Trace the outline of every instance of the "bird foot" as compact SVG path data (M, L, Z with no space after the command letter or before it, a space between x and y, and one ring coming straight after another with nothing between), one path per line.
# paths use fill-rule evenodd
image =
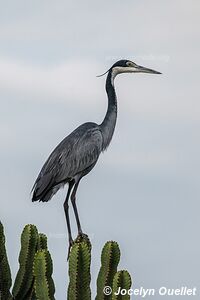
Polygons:
M87 242L89 241L88 235L84 233L81 231L79 231L77 237L74 242L77 243L84 242L82 241Z
M77 238L83 239L88 238L88 235L84 233L81 231L79 231L78 234Z
M74 244L74 243L78 243L83 241L87 241L85 242L89 241L88 235L84 233L81 231L79 231L76 239L75 240L71 239L69 241L68 253L67 260L68 262L69 258L71 249Z

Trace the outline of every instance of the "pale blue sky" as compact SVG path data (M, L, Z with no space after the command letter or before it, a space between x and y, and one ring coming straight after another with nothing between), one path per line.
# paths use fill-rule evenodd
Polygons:
M100 261L100 250L105 242L112 239L119 242L122 253L120 268L127 268L132 275L135 287L156 288L161 286L178 287L185 285L191 287L199 285L200 253L199 230L200 190L199 186L200 152L200 143L199 139L200 123L199 79L200 63L199 21L200 3L196 0L146 1L142 0L128 1L59 1L1 1L0 22L0 77L1 109L0 125L1 153L1 165L0 178L1 182L0 217L5 226L9 258L13 273L18 269L17 260L19 248L19 236L25 223L34 223L41 232L45 232L49 237L49 246L54 262L54 276L58 300L64 300L66 295L67 277L67 234L62 204L66 190L60 192L47 204L31 203L30 190L37 175L46 158L59 141L77 126L86 121L100 122L105 114L107 102L104 86L105 78L96 78L96 75L103 73L114 61L123 58L131 59L142 65L162 72L163 76L156 76L137 74L122 75L116 79L116 91L118 96L119 110L116 131L111 145L106 153L102 155L95 169L83 180L78 193L78 205L84 230L90 235L93 244L92 275L92 284L94 292ZM74 221L72 230L76 233Z

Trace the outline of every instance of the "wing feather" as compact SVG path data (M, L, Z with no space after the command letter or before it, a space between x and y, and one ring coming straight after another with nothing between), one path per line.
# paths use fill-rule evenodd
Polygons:
M50 155L42 168L40 172L33 188L33 201L39 200L43 196L51 189L57 185L63 182L67 182L69 179L74 177L78 174L80 174L95 164L102 150L102 135L98 125L94 123L85 123L77 128L58 145ZM56 191L58 189L53 189Z

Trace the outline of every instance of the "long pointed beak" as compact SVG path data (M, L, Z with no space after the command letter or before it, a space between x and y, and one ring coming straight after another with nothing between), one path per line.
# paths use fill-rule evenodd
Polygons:
M137 72L145 73L158 74L162 74L162 73L148 68L141 66L137 65Z

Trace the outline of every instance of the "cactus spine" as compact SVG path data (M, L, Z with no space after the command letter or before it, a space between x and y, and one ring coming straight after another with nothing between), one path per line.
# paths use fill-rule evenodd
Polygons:
M123 271L118 271L115 275L113 280L112 293L112 300L130 300L130 295L128 295L128 291L130 290L132 282L131 281L131 277L127 270L121 270ZM125 290L125 294L123 295L116 295L117 291L118 293L119 287L121 290Z
M114 276L117 271L117 267L119 263L120 257L120 251L119 247L117 243L113 241L108 241L105 245L102 251L101 260L101 267L98 275L97 282L97 293L96 300L102 300L107 299L111 300L111 295L106 296L103 291L104 287L108 286L112 287L112 284Z
M33 263L34 258L37 247L38 241L38 232L36 226L32 225L28 224L30 225L26 225L22 233L21 238L21 249L19 257L19 262L20 266L17 274L12 293L15 299L16 300L21 300L25 298L26 299L28 293L33 283L33 275L32 271Z
M49 251L47 250L41 249L43 250L38 250L35 255L33 268L34 280L34 289L36 297L39 300L54 300L55 287L54 284L52 277L53 268L52 261Z
M91 298L90 282L91 280L90 270L91 258L91 245L89 241L89 239L84 237L83 239L77 239L72 247L69 258L69 274L70 280L68 290L68 300L90 300Z
M8 300L12 299L12 297L10 293L10 289L12 284L10 268L8 262L5 245L5 238L3 226L1 222L0 223L0 300Z

